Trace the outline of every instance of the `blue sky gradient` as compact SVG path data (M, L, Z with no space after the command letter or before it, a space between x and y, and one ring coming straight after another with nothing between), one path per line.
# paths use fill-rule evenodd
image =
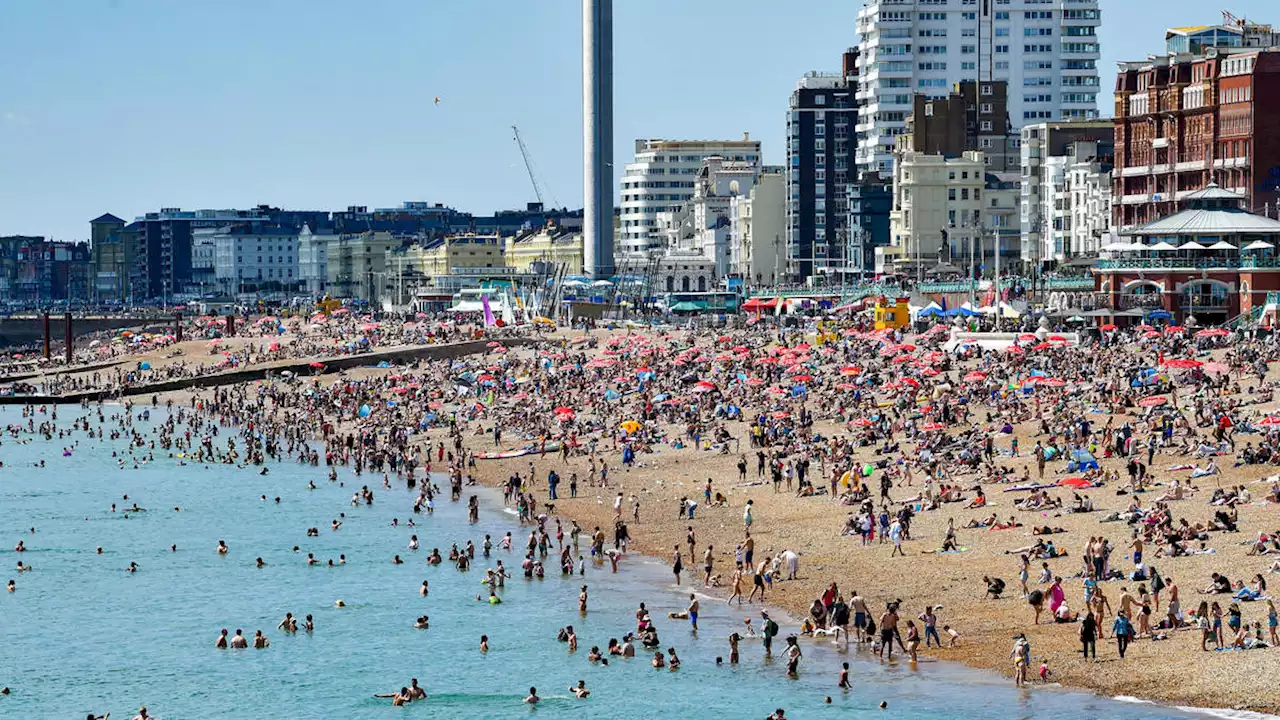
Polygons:
M106 211L127 218L162 207L245 207L263 203L299 209L340 209L349 205L394 206L405 200L427 200L482 214L535 199L509 126L518 124L551 197L570 207L582 205L580 8L579 0L9 0L0 19L0 234L41 234L68 240L88 238L88 220ZM631 158L635 137L739 138L744 131L763 141L766 162L783 163L786 100L798 76L809 70L837 70L842 50L854 43L857 0L736 0L615 0L615 174ZM1101 111L1110 116L1115 61L1160 51L1167 25L1219 23L1219 9L1190 0L1103 0ZM1228 9L1253 20L1280 22L1280 7L1263 0L1232 0Z

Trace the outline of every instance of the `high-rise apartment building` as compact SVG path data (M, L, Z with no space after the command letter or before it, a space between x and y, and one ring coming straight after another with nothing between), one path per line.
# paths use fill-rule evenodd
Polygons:
M856 16L859 36L857 154L858 169L889 173L895 137L904 132L915 92L944 97L957 81L1007 80L1009 118L1014 127L1045 120L1096 119L1099 86L1097 29L1100 23L1098 0L867 0Z
M787 274L791 280L802 281L813 275L843 270L849 239L847 229L848 211L847 186L856 178L854 160L857 143L854 128L858 118L857 87L857 48L844 52L840 73L809 72L799 80L790 98L787 125Z
M623 255L642 253L662 249L662 234L658 225L658 213L675 211L694 197L695 175L706 157L717 156L727 161L758 163L762 160L760 142L745 137L740 141L682 141L655 139L637 139L634 160L626 166L621 183L621 225L616 252Z

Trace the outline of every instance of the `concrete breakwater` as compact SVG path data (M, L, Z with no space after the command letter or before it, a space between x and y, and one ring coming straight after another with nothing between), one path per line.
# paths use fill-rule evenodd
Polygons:
M288 371L301 375L314 373L311 363L322 362L326 371L343 370L375 364L385 361L391 363L424 359L450 359L488 351L488 345L495 338L484 338L465 342L401 347L361 354L329 357L314 357L267 363L248 368L201 376L181 378L108 390L98 390L57 395L24 395L0 396L0 405L29 404L77 404L84 401L95 402L123 397L174 391L195 387L212 387L259 380ZM507 337L499 339L504 346L513 347L542 343L543 338Z

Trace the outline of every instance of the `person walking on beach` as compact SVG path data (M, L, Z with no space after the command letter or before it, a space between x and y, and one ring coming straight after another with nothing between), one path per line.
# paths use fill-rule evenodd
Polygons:
M1098 631L1098 623L1091 609L1085 615L1081 622L1079 632L1079 636L1082 646L1082 653L1083 659L1087 660L1092 659L1096 662L1096 642Z
M1027 670L1030 660L1030 645L1023 633L1015 637L1015 642L1009 657L1014 660L1015 668L1015 686L1021 688L1027 683Z
M708 545L704 555L704 587L710 587L711 583L714 560L712 545Z
M741 566L737 566L734 571L731 583L731 594L727 600L727 604L731 605L734 598L738 599L740 606L742 603L742 570Z
M1134 634L1134 629L1128 618L1128 613L1122 610L1117 613L1113 626L1113 633L1117 642L1117 648L1120 658L1123 659L1127 648Z
M690 602L687 608L687 613L691 624L691 628L695 633L698 629L697 623L700 606L695 593L690 593Z
M675 581L678 586L681 582L681 573L683 568L679 545L677 543L674 547L672 566L672 570L675 577Z

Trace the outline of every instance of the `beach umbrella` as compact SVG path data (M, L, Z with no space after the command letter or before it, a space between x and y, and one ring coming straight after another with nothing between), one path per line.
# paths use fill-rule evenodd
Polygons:
M1165 366L1177 369L1190 369L1202 367L1203 363L1196 360L1180 358L1165 361Z
M1023 333L1018 336L1018 341L1023 342L1035 342L1038 338L1034 334L1028 333Z
M765 384L765 381L759 378L751 377L746 380L746 384L750 386L759 386Z
M1230 334L1226 329L1220 328L1211 328L1207 329L1201 330L1194 334L1196 337L1201 338L1226 337Z
M981 371L972 371L963 376L963 380L966 382L979 382L984 381L988 378L987 373Z
M1051 378L1047 378L1043 380L1043 384L1052 387L1058 388L1063 387L1067 384L1066 381L1060 378L1053 377Z
M634 420L627 420L619 425L619 429L620 429L627 433L634 433L639 431L643 427L642 424Z
M1219 362L1208 362L1203 365L1203 370L1206 372L1218 374L1229 372L1229 368L1226 364Z
M792 381L799 383L806 383L812 381L813 377L810 375L797 375L792 378Z
M325 364L321 362L317 361L313 361L309 363L310 367L319 369L320 368L324 368Z
M873 421L864 417L860 417L853 420L851 420L849 424L854 426L861 427L867 427L872 425L875 423Z
M836 388L843 391L851 391L855 390L857 386L853 384L849 383L841 383L836 385Z
M771 417L775 419L785 419L790 417L790 414L784 411L775 411Z
M1273 427L1280 426L1280 416L1268 416L1253 424L1257 427Z
M1082 478L1065 478L1057 483L1059 486L1070 487L1077 489L1087 489L1093 487L1093 484L1089 481Z
M1138 401L1138 405L1142 407L1150 408L1164 405L1167 402L1167 398L1162 396L1152 396L1146 397Z
M1056 342L1060 343L1063 342L1067 342L1067 338L1061 335L1050 335L1045 339L1050 342Z
M1105 332L1114 331L1117 329L1116 325L1111 323L1107 323L1100 326L1100 330Z
M1175 325L1171 325L1166 327L1164 331L1165 333L1172 334L1182 333L1186 331L1185 327Z
M857 375L861 373L861 368L854 366L846 366L840 369L840 375L848 377Z
M929 422L922 425L920 429L927 432L940 431L947 429L943 424L935 422Z

